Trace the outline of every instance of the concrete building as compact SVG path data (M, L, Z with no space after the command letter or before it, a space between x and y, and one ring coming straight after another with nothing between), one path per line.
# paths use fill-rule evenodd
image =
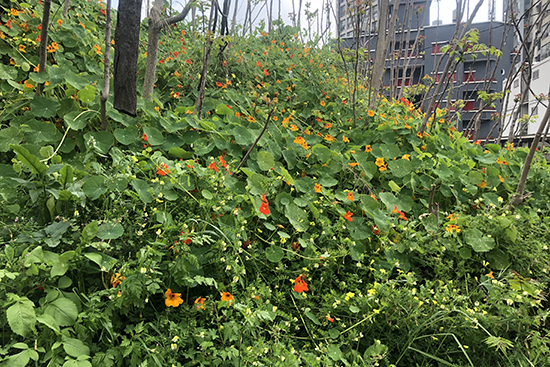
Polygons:
M443 51L445 46L449 44L456 29L456 24L440 25L436 22L432 27L429 22L429 2L425 0L402 0L398 11L399 15L395 35L387 55L384 85L389 95L398 95L402 88L413 90L415 86L423 83L423 78L430 76L436 84L445 81L442 71L447 60ZM477 29L479 37L478 43L496 47L502 51L504 57L499 58L495 55L465 52L463 60L452 74L449 87L439 107L449 106L453 112L455 102L463 100L464 105L460 114L461 118L457 122L457 129L462 130L466 129L474 115L483 105L478 97L479 90L493 93L502 91L502 83L511 68L510 56L513 46L513 35L505 23L496 21L472 24L471 29ZM481 113L480 137L486 138L492 127L494 114L500 110L500 101L497 101L494 107L485 108ZM371 57L374 57L376 41L376 32L370 32L363 35L359 45L370 50ZM353 34L349 30L346 22L346 27L342 28L344 45L355 48ZM416 101L422 100L423 94L416 94ZM392 13L394 1L390 0L390 14ZM498 128L492 132L493 138L498 132ZM347 0L339 0L341 4Z

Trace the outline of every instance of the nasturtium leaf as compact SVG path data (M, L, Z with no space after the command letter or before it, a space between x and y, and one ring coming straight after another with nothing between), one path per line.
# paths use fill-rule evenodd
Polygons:
M101 239L116 239L120 237L124 233L124 229L122 225L119 223L111 222L107 222L98 227L97 236Z
M272 168L274 167L275 163L273 156L267 151L261 150L263 151L258 152L256 160L259 167L262 171L268 171Z
M55 261L57 262L54 262L50 271L50 277L54 278L52 277L62 276L68 271L69 265L66 263L59 261Z
M46 305L44 310L44 314L48 314L54 318L59 326L70 326L74 324L78 315L78 311L77 307L73 301L67 298L59 298Z
M466 260L470 258L471 258L472 254L470 247L464 246L459 249L459 254L461 257L462 258Z
M329 329L329 335L331 339L337 339L339 337L340 333L336 328L333 328Z
M24 350L19 353L12 355L5 359L2 365L8 367L25 367L28 363L30 359L37 360L38 358L38 353L34 350L29 348Z
M107 188L104 183L105 179L101 176L92 176L87 180L82 187L82 189L85 195L92 200L97 200L103 193L107 192Z
M7 309L6 314L7 319L10 327L13 332L24 337L30 334L34 328L36 321L36 316L33 302L26 297L20 297L14 304Z
M284 256L284 251L278 246L273 245L265 250L266 256L269 261L276 263L282 260Z
M485 144L484 148L487 149L495 154L500 152L501 148L502 147L498 144L494 144L488 143L490 144Z
M58 287L61 289L65 289L71 286L73 282L72 283L72 279L66 276L62 276L58 281Z
M86 111L82 112L78 111L71 111L63 116L63 118L68 127L74 130L80 130L86 127L89 118L93 117L93 111Z
M365 226L363 222L363 218L359 217L355 217L351 222L347 222L346 226L348 229L350 233L350 237L354 240L362 240L368 238L370 234L367 226Z
M164 143L164 137L162 133L163 132L161 132L155 128L147 126L143 126L143 132L147 137L148 141L152 146L161 145Z
M20 143L23 138L23 136L18 128L14 127L9 127L0 130L0 152L8 152L10 148L10 144L16 145Z
M389 187L391 188L393 192L395 192L399 193L401 189L399 185L398 185L392 180L388 182Z
M357 306L353 305L352 304L349 308L350 312L354 313L358 313L360 310Z
M296 230L300 232L305 232L309 227L309 222L307 212L301 209L297 206L292 203L285 206L285 215Z
M213 195L209 190L203 189L201 192L202 196L207 200L209 200L213 199L214 196Z
M87 85L77 93L77 97L84 103L87 104L92 103L96 96L97 89L95 86L91 85Z
M254 141L255 139L251 134L249 130L242 126L238 126L233 129L232 134L234 135L236 143L242 146L251 145Z
M153 201L153 197L149 191L150 187L147 182L144 181L140 179L136 179L131 181L131 184L138 194L143 203L149 203Z
M172 214L168 212L159 210L159 211L156 212L156 221L162 224L169 224L173 222Z
M329 344L327 350L328 348L328 356L334 361L338 361L342 359L343 357L343 355L340 349L337 345L331 344Z
M381 200L386 206L387 209L391 211L395 209L396 206L398 210L401 210L401 204L399 199L393 194L389 192L384 192L379 195Z
M215 110L216 114L221 115L233 114L232 110L225 104L219 104L216 108Z
M313 156L314 155L320 163L327 163L332 156L332 151L328 148L325 146L321 144L317 144L312 147Z
M61 104L55 100L53 100L40 96L38 96L33 98L30 104L32 113L36 116L40 117L49 118L55 116L57 111Z
M78 90L83 89L89 84L88 80L80 76L77 76L76 74L69 70L64 73L64 77L66 82Z
M379 146L381 153L381 157L383 157L387 160L393 160L393 158L401 157L401 152L398 146L394 144L382 144Z
M475 228L471 229L467 229L464 231L465 241L477 252L486 252L492 250L496 244L494 238L482 235L484 234L478 229Z
M487 260L492 268L496 269L497 270L503 270L507 268L510 264L510 259L508 254L498 249L496 249L488 252L486 256Z
M134 142L138 141L138 129L132 126L128 127L122 128L118 128L114 130L114 136L116 140L122 144L127 145L133 144Z
M331 177L321 177L319 180L319 184L324 187L332 187L337 185L339 181Z
M64 338L63 343L63 348L67 354L71 356L76 358L85 355L89 355L90 351L89 347L84 344L81 340L72 338Z
M388 168L391 173L396 177L400 178L405 176L409 174L412 170L413 168L412 164L409 160L403 159L397 159L388 162Z
M97 221L94 220L85 226L81 234L81 240L83 244L87 244L88 243L96 236L98 229L98 225Z
M110 132L106 131L98 131L96 132L87 132L84 136L85 143L88 149L92 149L96 150L99 154L107 154L114 143L114 137Z
M118 260L105 254L100 252L89 252L91 253L86 253L83 255L99 266L101 271L110 271L113 266L117 261Z
M306 309L305 313L304 311L305 316L315 324L317 325L321 325L321 323L315 315L308 309Z
M46 72L43 72L39 73L31 73L29 74L29 78L36 83L44 83L50 79L50 77L48 73Z

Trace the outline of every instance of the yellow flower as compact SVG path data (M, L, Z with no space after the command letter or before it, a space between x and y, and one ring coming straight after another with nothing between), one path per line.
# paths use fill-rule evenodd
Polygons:
M377 158L376 159L376 163L375 161L376 166L380 167L384 166L385 162L384 163L384 158L379 157Z
M198 297L195 301L196 308L199 310L203 310L206 308L203 305L206 299L207 298L204 298Z
M298 136L294 139L294 143L298 144L300 145L304 143L306 141L302 138L304 137Z
M343 142L349 143L350 142L348 138L344 135L343 138Z
M459 226L457 225L450 225L446 227L446 231L450 233L453 233L454 230L458 234L461 230Z
M160 108L157 106L154 107L155 111L159 112Z
M355 295L356 294L352 292L348 292L345 297L345 299L346 301L354 297Z
M384 165L380 167L379 170L380 171L386 171L387 169L387 165Z
M403 159L410 161L410 155L408 154L406 154L402 156L402 160Z
M373 117L375 114L376 113L372 110L368 110L368 115L369 117Z
M19 47L19 51L23 53L27 52L25 50L26 46L22 44L20 44Z
M504 182L505 181L503 177L500 175L499 174L499 178L501 182Z
M327 141L331 142L335 141L335 138L328 134L323 138Z
M13 16L18 16L19 14L19 13L17 9L13 9L13 7L10 11L10 14Z
M298 129L298 128L295 124L291 124L290 126L290 130L293 131L297 131Z

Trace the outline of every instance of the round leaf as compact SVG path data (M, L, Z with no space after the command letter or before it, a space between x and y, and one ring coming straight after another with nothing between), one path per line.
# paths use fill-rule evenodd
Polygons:
M269 261L276 263L282 260L284 256L284 252L281 247L276 246L272 246L266 249L266 256Z
M108 222L103 224L98 228L97 235L100 239L116 239L120 237L124 233L124 229L123 226L119 223Z

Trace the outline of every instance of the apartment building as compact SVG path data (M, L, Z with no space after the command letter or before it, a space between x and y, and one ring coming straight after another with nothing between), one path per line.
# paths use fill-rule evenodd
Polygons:
M484 106L478 96L478 92L496 93L502 91L502 84L511 66L509 56L500 58L495 55L469 52L465 52L463 62L459 63L451 75L445 76L441 74L447 59L444 50L452 38L457 25L451 24L442 25L437 21L430 25L429 2L425 0L402 0L398 10L398 19L393 39L386 60L386 71L384 77L384 85L388 95L397 96L404 89L426 82L422 80L427 76L431 77L436 85L449 79L449 84L443 97L431 96L441 101L438 107L448 107L454 112L456 102L464 101L455 126L461 131L466 130L475 114L482 108L481 117L480 137L487 138L493 127L495 114L500 108L500 100L492 106ZM479 38L478 43L496 47L502 51L503 55L510 55L513 48L513 33L504 22L490 21L471 25L471 29L477 29ZM375 56L376 32L372 30L362 35L360 45L370 50L371 57ZM354 48L353 28L349 29L347 22L345 26L341 24L343 44ZM390 15L393 11L394 1L390 0ZM495 137L499 129L494 129L490 136ZM416 100L422 99L423 95L418 94ZM341 6L347 0L340 0ZM341 20L346 18L342 15Z

